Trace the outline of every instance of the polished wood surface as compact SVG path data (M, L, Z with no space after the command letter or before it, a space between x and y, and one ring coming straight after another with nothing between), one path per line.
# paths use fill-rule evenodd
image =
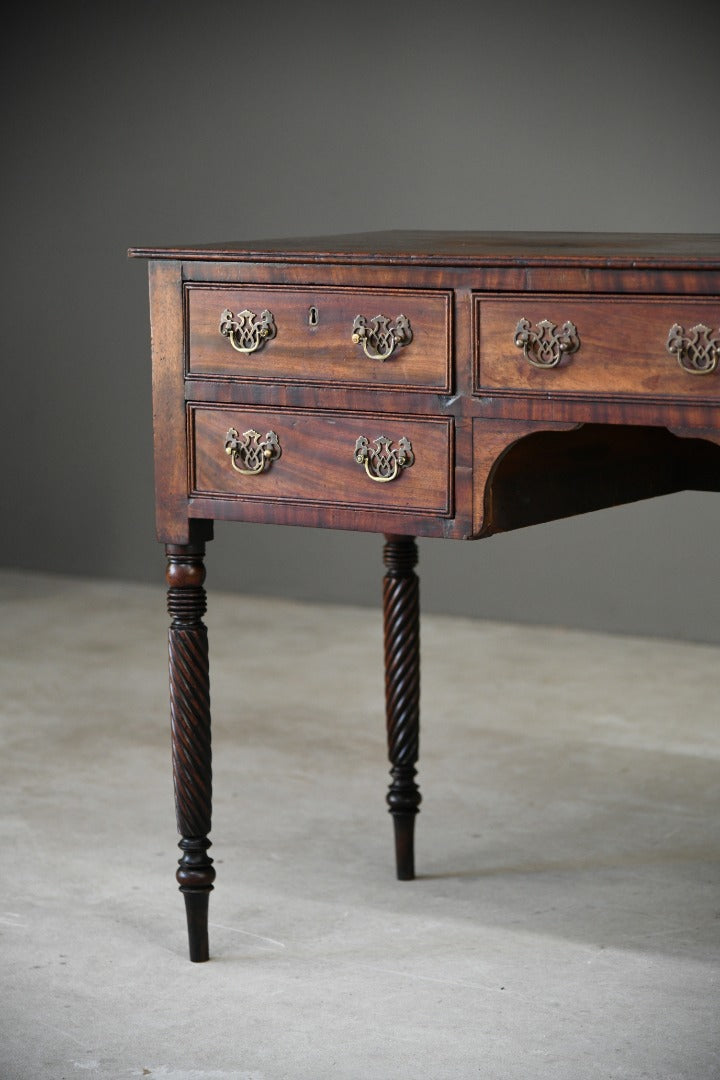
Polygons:
M417 544L413 537L387 536L383 551L383 560L386 570L383 582L383 607L386 723L391 780L386 799L393 818L397 876L399 880L412 880L415 876L414 849L414 825L421 801L421 795L415 779L419 750L420 662L419 640L420 624L419 579L414 569L418 561Z
M206 610L204 547L200 544L192 547L167 546L167 606L172 620L169 630L169 661L173 775L177 821L181 852L176 878L185 900L189 932L190 959L197 963L208 959L208 901L215 877L213 861L208 855L212 800L209 666L207 630L202 618Z
M359 262L403 262L414 260L424 264L438 263L448 266L502 265L631 266L717 267L720 234L550 232L392 230L334 235L234 241L172 247L138 247L131 249L131 254L139 257L186 259L276 259L283 261L298 259L334 262L340 257Z
M209 688L202 583L203 546L218 519L358 530L385 534L384 611L387 733L392 779L387 801L394 820L397 875L406 880L414 875L413 834L421 796L415 779L419 740L419 610L415 536L471 539L688 488L720 491L720 235L392 232L331 237L134 249L130 254L150 258L157 534L168 551L172 725L178 821L183 855L177 876L187 903L191 959L207 958L207 901L215 871L207 854L210 819ZM351 335L356 317L409 320L413 337L399 335L382 359L368 357ZM232 338L222 330L225 310L253 334ZM678 336L705 342L698 355L668 347ZM549 352L532 351L532 334L547 335ZM517 338L520 320L531 336Z
M452 420L355 413L319 412L281 409L265 410L192 406L189 433L191 452L191 497L196 494L236 499L334 505L361 510L404 510L448 516L452 507ZM282 455L258 475L243 475L234 470L224 449L227 431L232 428L241 433L249 429L264 434L271 430L277 435ZM392 482L372 481L354 456L357 439L365 436L372 442L378 435L391 439L391 449L397 447L403 438L410 440L415 462Z
M214 286L187 286L188 371L191 376L218 376L237 380L285 382L302 385L366 386L376 390L393 388L449 392L451 375L451 292L423 290L298 288L279 285L240 288L229 285ZM360 345L351 341L355 316L364 315L371 319L381 313L391 321L401 314L408 318L412 331L412 341L395 349L386 361L369 359ZM222 310L271 312L277 328L276 334L253 353L241 354L218 331Z
M580 299L568 295L522 296L515 294L499 298L476 297L475 339L477 354L477 393L493 390L515 390L541 393L585 393L593 395L626 394L669 398L716 399L720 393L720 381L709 374L686 372L667 348L669 334L675 323L689 328L701 323L720 328L720 298L690 300L684 297L631 299L623 297ZM577 330L580 345L575 352L564 354L557 367L542 369L534 366L514 343L517 325L524 318L534 328L545 319L560 328L569 320Z

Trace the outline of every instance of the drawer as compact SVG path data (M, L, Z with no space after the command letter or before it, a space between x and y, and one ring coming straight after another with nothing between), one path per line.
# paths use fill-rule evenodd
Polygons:
M190 494L245 500L263 500L334 505L348 508L396 510L450 516L452 503L453 420L356 413L319 413L308 410L190 405L189 410Z
M443 291L232 285L187 285L186 289L187 369L189 376L215 376L246 380L425 390L448 393L451 388L451 293Z
M475 297L476 393L489 389L527 391L703 397L717 395L720 389L720 301L716 299L658 298L629 299L604 297L582 298L554 295Z

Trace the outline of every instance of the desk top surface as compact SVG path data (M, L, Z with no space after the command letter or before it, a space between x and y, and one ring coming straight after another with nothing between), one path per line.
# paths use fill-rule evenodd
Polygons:
M167 247L136 247L129 250L131 256L158 259L203 259L237 261L344 262L353 263L408 264L418 263L452 266L532 266L554 265L598 267L669 267L720 268L720 234L436 231L400 230L248 241L234 241Z

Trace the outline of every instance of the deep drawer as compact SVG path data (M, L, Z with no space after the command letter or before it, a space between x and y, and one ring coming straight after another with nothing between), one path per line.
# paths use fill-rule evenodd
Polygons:
M302 410L190 405L188 419L188 435L190 443L190 494L247 500L264 500L335 505L347 508L399 510L448 516L452 506L452 420L352 413L320 413Z
M364 386L449 392L451 388L451 294L441 291L222 285L212 286L187 284L186 289L187 365L188 375L229 377L243 380Z
M704 397L720 393L720 299L662 299L582 298L555 295L526 297L515 295L475 299L475 391L504 390L577 393Z

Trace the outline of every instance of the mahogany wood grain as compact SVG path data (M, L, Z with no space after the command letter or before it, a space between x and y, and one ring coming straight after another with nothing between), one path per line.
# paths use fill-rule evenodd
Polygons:
M548 293L559 292L595 295L657 295L720 296L720 269L716 261L714 266L665 266L639 267L630 262L610 266L596 262L590 265L540 264L524 259L499 264L487 259L480 259L471 266L457 266L435 262L423 262L413 257L394 261L377 259L366 267L360 263L315 259L282 261L243 257L236 260L207 261L192 259L179 263L182 280L189 283L269 284L307 286L356 287L360 281L375 288L449 290L470 290L488 293L525 292Z
M381 533L401 525L417 536L443 538L459 538L458 517L438 517L432 514L408 509L400 511L390 508L355 509L349 506L296 501L243 500L242 521L262 524ZM209 517L219 521L239 521L238 499L196 495L187 500L189 517L205 520ZM468 519L465 538L471 539L471 524Z
M292 410L269 410L191 406L189 437L193 453L191 495L216 495L237 500L237 516L242 519L245 502L256 500L339 505L349 510L392 510L448 516L452 507L451 441L452 420L406 417L393 414L332 413ZM251 429L263 435L273 430L278 438L282 455L258 475L242 475L235 471L225 450L226 433L232 428L241 434ZM362 435L372 442L379 436L387 436L395 449L403 437L410 441L415 460L411 467L401 469L391 483L370 480L363 465L355 461L355 443Z
M497 523L501 516L501 511L496 505L494 485L490 481L493 472L512 447L527 436L542 431L573 431L577 424L545 421L540 423L524 420L510 420L496 421L489 419L474 419L472 429L472 457L473 509L472 530L474 538L503 530Z
M190 520L187 511L187 495L188 457L185 424L180 418L184 415L184 349L181 281L177 264L170 262L152 262L149 273L152 338L152 374L156 532L158 540L164 543L181 544L212 539L213 532L211 520Z
M365 385L376 390L396 388L449 392L451 388L451 293L435 291L352 288L302 288L279 285L230 285L200 286L186 285L188 332L188 371L190 375L221 376L251 382L284 381L297 385L312 384L340 386ZM386 361L368 359L361 345L352 342L354 317L364 315L368 320L380 314L392 321L401 313L409 319L413 340L396 348ZM227 308L234 313L249 310L256 314L269 309L276 325L276 334L253 353L243 354L234 349L227 337L219 333L220 315Z
M131 255L148 258L244 260L292 262L298 259L325 262L355 262L363 264L416 262L449 266L504 265L557 266L628 266L650 268L668 266L677 269L688 267L717 268L720 234L546 232L390 230L378 232L228 242L172 247L137 247L130 250Z
M582 392L597 395L616 393L684 398L716 398L720 393L720 372L697 374L686 372L666 347L670 328L679 323L687 330L699 323L711 327L720 338L720 298L693 300L684 297L640 300L620 297L581 299L565 295L534 296L476 297L476 319L477 381L476 392L507 389L542 393ZM580 345L576 352L566 353L555 368L540 369L532 365L515 344L516 326L524 318L534 327L542 320L549 320L559 328L569 320L577 329Z

